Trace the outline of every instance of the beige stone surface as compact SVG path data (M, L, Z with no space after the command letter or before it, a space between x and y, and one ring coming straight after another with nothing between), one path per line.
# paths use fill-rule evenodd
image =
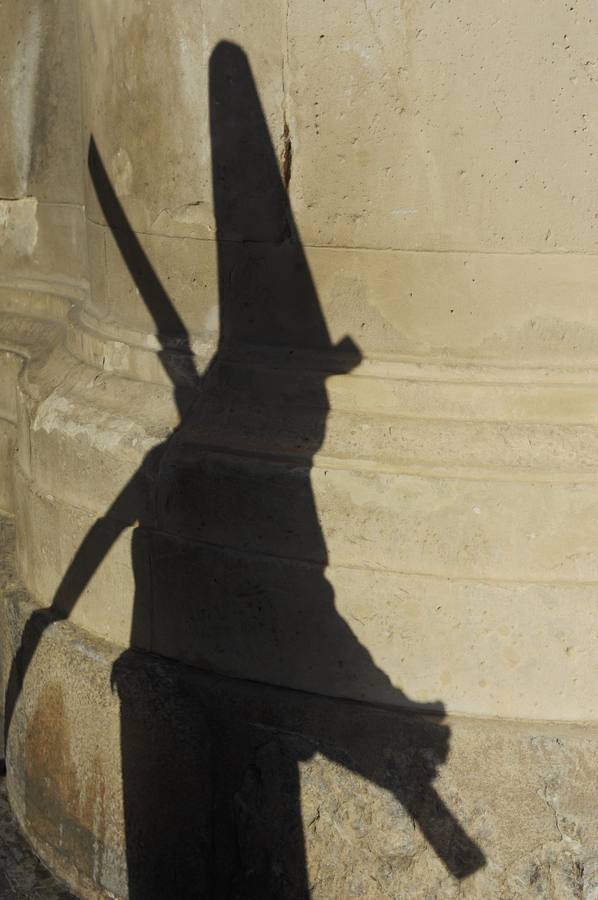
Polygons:
M191 331L196 368L204 373L215 350L219 324L217 259L212 204L207 55L221 37L242 39L250 58L276 156L293 143L289 190L332 343L351 333L363 357L351 374L327 372L325 396L316 358L307 346L294 364L272 349L261 359L237 359L169 454L174 476L161 483L151 460L178 420L170 389L158 361L154 324L88 183L86 213L92 293L70 317L66 346L24 371L9 422L19 421L19 526L22 576L40 603L49 604L87 532L125 488L125 500L108 516L125 529L71 613L81 627L126 645L136 592L130 557L135 523L157 530L177 561L197 557L233 573L250 542L262 565L273 621L245 622L259 645L274 627L288 662L221 647L215 637L244 621L230 573L231 606L202 635L188 634L186 614L164 623L158 582L177 578L166 552L152 590L153 623L136 632L136 645L243 677L394 703L404 695L419 703L438 702L459 713L571 719L595 717L595 703L577 685L591 680L593 628L570 610L590 605L596 581L595 524L596 389L593 255L537 245L532 232L511 232L504 247L489 239L486 218L504 214L491 197L507 193L505 141L495 140L493 179L482 185L454 172L457 152L479 157L502 81L491 88L466 35L500 34L503 63L515 42L523 52L532 33L518 28L518 10L508 4L500 21L484 10L474 21L451 10L365 4L344 20L320 3L303 16L299 7L253 10L238 6L81 6L84 143L93 132L120 201L175 308ZM347 652L345 676L311 664L300 672L276 597L286 576L305 562L325 571L337 612L387 675L389 683L355 679ZM23 260L10 277L57 278L72 292L85 275L86 243L72 216L61 232L59 211L43 198L7 201L7 223L24 206L37 212L18 228L6 228L6 242ZM249 230L236 251L238 279L284 265L285 248ZM389 218L403 188L426 197L428 224L390 227ZM181 608L199 615L212 596L200 571L181 591ZM321 535L301 525L298 495L314 494ZM434 205L452 178L461 185L451 214ZM512 217L522 229L533 186L527 181ZM528 101L522 86L507 93L512 115ZM539 119L520 124L532 149ZM448 103L447 78L468 89ZM125 487L149 453L143 475L131 493ZM444 137L450 118L463 120L462 133ZM68 34L50 31L64 58ZM307 613L299 590L293 602L298 620ZM47 249L28 252L37 228ZM292 474L280 465L298 453L301 463ZM433 192L420 150L436 170ZM526 623L502 635L506 616ZM345 199L337 193L343 180L356 187ZM357 215L361 190L372 208ZM8 363L11 383L21 362ZM7 425L5 456L14 439ZM441 64L446 81L432 76Z
M594 813L598 551L598 351L594 86L596 26L591 3L434 3L369 0L344 6L319 0L253 3L38 0L4 4L0 49L0 510L15 514L19 583L11 573L0 640L5 687L23 680L9 737L11 798L37 849L85 896L126 895L126 766L146 756L124 753L122 736L176 721L177 751L185 761L240 751L222 790L239 869L228 885L230 896L294 897L265 864L252 875L250 860L288 856L285 842L303 834L312 897L593 897L598 891ZM440 794L486 859L469 878L455 879L446 860L468 841L433 821L432 770ZM301 816L277 806L299 780ZM29 639L35 648L23 671L9 663ZM445 723L405 717L404 710L449 715ZM281 834L256 822L294 820ZM98 200L102 164L111 195ZM196 815L210 807L203 781Z
M244 37L277 156L285 147L284 121L292 143L291 196L332 342L352 333L364 358L351 374L329 375L320 413L312 412L319 375L313 355L288 367L273 351L264 363L233 362L227 382L172 452L171 463L181 474L157 488L151 466L115 516L126 527L121 542L95 573L72 616L93 633L127 644L135 590L125 536L138 520L200 554L205 543L234 558L252 542L257 555L325 567L338 611L397 687L421 703L441 700L457 712L592 719L595 705L575 687L591 677L592 630L570 615L571 608L590 602L596 580L594 261L592 255L537 245L532 232L513 232L503 247L489 241L484 216L501 217L493 192L509 195L504 141L495 140L493 179L483 186L454 173L457 145L478 158L499 91L507 94L512 118L527 102L524 87L506 92L511 73L491 88L466 35L499 34L503 63L516 43L523 53L532 33L519 27L518 9L508 4L500 21L486 11L474 21L453 11L366 4L342 22L320 3L305 16L292 3L282 19L278 9L143 6L81 7L84 135L94 134L120 200L175 307L194 335L197 368L204 371L216 345L219 324L217 263L211 193L207 55L220 37ZM41 602L49 603L87 531L176 424L176 411L155 357L154 325L88 184L87 204L91 299L70 318L66 352L57 346L46 362L23 372L18 405L6 421L19 420L21 572ZM7 202L6 264L13 277L58 277L72 290L85 275L85 243L72 217L60 230L53 193ZM240 675L330 691L328 676L238 655L189 646L184 618L138 644ZM457 203L480 206L471 219L457 206L419 229L415 218L407 239L387 225L402 186L426 196L427 213L455 177ZM271 235L244 234L256 242L250 252L239 244L238 267L282 264ZM314 493L322 538L297 524L296 488ZM504 651L495 635L506 610L525 608L526 625ZM349 677L334 679L334 692L383 699L386 690ZM516 691L514 680L535 652L539 634L544 636L547 671L529 662L528 691ZM420 152L429 138L436 187L424 186ZM527 180L511 216L522 229L533 186ZM64 62L70 31L49 30L46 41ZM304 467L279 479L281 461L299 447ZM205 605L202 577L185 592L184 605ZM563 659L560 690L546 689L554 656ZM528 149L536 146L538 118L523 123ZM475 625L471 651L463 653L463 622ZM462 133L444 139L448 117L463 120ZM50 167L61 147L44 131ZM448 104L447 79L468 89ZM577 10L572 33L582 48L582 10ZM357 186L348 200L337 195L342 179ZM445 609L434 629L421 610ZM372 211L356 214L361 192L368 195ZM332 139L344 152L342 165L330 149ZM450 667L419 662L450 658ZM23 257L21 268L11 268L10 255ZM217 629L235 625L225 614ZM442 65L446 81L431 77ZM159 58L170 75L159 78Z
M238 0L200 6L192 0L181 0L168 6L154 0L149 5L141 0L119 0L109 5L90 2L82 5L81 22L86 136L93 134L105 157L108 170L133 227L139 231L214 239L209 128L207 56L220 39L239 40L254 59L254 69L274 140L282 138L282 80L280 46L283 13L281 5L273 0L251 7ZM91 221L104 221L93 190L88 182L86 202Z
M297 145L293 196L306 243L430 250L552 251L593 250L596 245L596 200L592 183L595 148L592 102L595 60L593 41L595 22L591 2L547 5L539 23L530 6L512 0L499 4L427 4L414 0L399 5L377 0L352 5L341 18L335 5L312 0L291 0L288 21L290 105Z
M5 34L11 38L3 41L0 53L0 103L3 125L0 147L0 197L8 199L30 196L38 200L70 204L81 204L83 163L81 151L80 82L77 41L76 5L74 0L35 0L29 3L3 3L3 19Z
M73 294L87 278L86 251L83 239L83 163L80 107L81 103L76 4L71 0L35 0L31 3L7 2L2 6L3 29L6 39L0 43L0 117L3 124L0 139L0 261L3 279L59 281L63 291Z
M300 807L311 896L406 897L530 897L563 898L592 897L596 887L596 830L593 768L596 749L596 729L589 725L525 723L479 719L422 720L358 704L340 704L295 692L281 691L174 667L150 655L127 660L130 697L126 707L109 685L120 648L88 637L70 623L55 623L45 630L28 674L29 688L17 706L8 752L12 805L35 847L82 897L126 896L123 835L122 738L133 724L151 762L174 749L173 734L179 735L177 769L196 811L190 834L196 854L202 855L215 822L206 813L213 808L208 795L235 797L218 823L220 842L203 857L223 897L241 883L261 896L289 896L301 873L293 859L295 771L299 773ZM32 610L6 562L9 529L3 524L2 635L18 642L24 619ZM459 883L430 847L430 838L454 865L464 864L471 850L456 820L483 853L484 866ZM171 822L169 766L154 772L151 791L163 798L162 825ZM227 854L227 838L236 843L236 853ZM165 828L162 854L171 853ZM280 860L279 868L267 864L271 853Z

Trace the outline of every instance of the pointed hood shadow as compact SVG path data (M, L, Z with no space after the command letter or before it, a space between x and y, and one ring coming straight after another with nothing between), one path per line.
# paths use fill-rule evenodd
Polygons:
M210 56L210 119L214 207L217 227L220 301L220 346L238 343L312 351L333 351L338 371L348 371L360 361L362 355L351 339L346 338L335 346L330 337L294 220L281 170L290 178L292 152L287 134L282 139L284 160L277 159L248 60L243 50L231 42L220 42Z

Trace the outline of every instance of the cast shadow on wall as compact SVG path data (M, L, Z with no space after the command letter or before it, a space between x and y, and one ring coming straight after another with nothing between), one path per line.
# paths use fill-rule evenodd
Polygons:
M88 169L106 220L140 294L155 323L162 364L172 384L181 422L167 441L154 448L102 518L89 531L62 580L50 610L37 612L27 624L9 679L6 704L7 730L26 673L44 629L52 621L67 618L120 532L135 525L131 556L136 588L130 647L148 649L148 607L152 613L150 649L167 658L181 653L197 667L272 685L292 685L292 693L252 686L265 703L264 721L272 717L271 705L284 709L264 770L255 761L265 737L256 738L241 699L235 705L220 685L211 698L197 698L172 675L172 711L165 702L165 685L147 675L143 652L127 650L113 667L112 682L120 701L122 763L129 898L197 897L308 900L310 893L300 801L300 764L320 754L395 795L451 874L461 880L484 866L484 857L430 784L448 753L449 729L440 722L441 703L418 707L393 686L335 609L333 588L326 578L327 553L310 480L311 461L324 439L328 406L325 382L328 375L349 372L361 358L351 339L332 344L293 218L248 61L240 48L224 41L214 49L210 62L210 117L219 281L220 332L218 349L204 374L196 372L186 329L128 222L92 138ZM356 698L367 690L384 699L386 711L361 703L313 699L314 718L292 712L294 696L310 707L304 691L338 697L350 683ZM429 716L388 712L394 706L415 707ZM150 484L155 495L152 511L141 500ZM152 561L152 584L146 577L148 556Z

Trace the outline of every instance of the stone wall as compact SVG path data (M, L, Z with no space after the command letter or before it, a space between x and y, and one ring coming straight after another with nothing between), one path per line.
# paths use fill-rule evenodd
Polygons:
M448 4L370 0L343 8L322 0L241 2L12 0L0 52L0 400L0 508L15 521L17 567L6 574L1 632L9 788L16 815L39 854L83 896L152 897L592 897L598 890L598 837L594 809L595 681L598 401L593 94L595 24L590 3L548 3L539 23L532 3Z

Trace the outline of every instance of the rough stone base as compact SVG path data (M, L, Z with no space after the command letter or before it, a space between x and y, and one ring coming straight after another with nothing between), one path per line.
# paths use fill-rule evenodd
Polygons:
M9 806L4 778L0 778L0 900L75 900L72 894L68 893L34 855L16 824Z
M178 898L259 898L331 900L335 898L527 897L598 898L598 732L595 727L472 720L436 720L209 675L145 654L125 651L90 637L66 622L45 623L18 585L7 563L11 526L2 527L4 568L0 628L3 678L6 687L11 659L42 635L11 721L7 751L9 793L14 812L37 852L81 897Z

